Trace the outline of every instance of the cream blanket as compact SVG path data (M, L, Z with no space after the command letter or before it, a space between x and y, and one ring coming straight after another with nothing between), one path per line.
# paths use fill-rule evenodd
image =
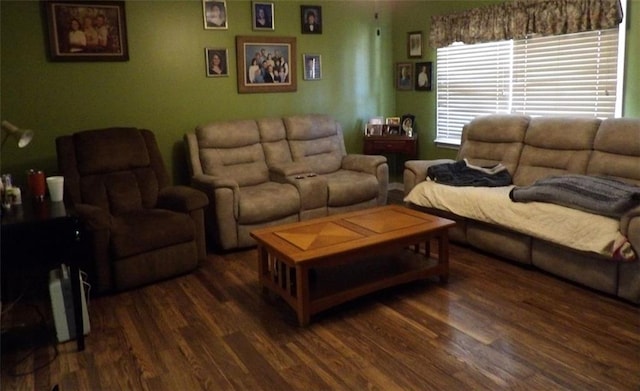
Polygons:
M494 187L457 187L444 185L429 181L424 181L414 187L404 200L423 207L431 207L451 212L457 215L484 222L507 227L512 230L577 250L596 253L613 259L630 260L636 259L629 243L619 230L619 220L549 203L537 202L518 203L510 200L509 193L514 186Z

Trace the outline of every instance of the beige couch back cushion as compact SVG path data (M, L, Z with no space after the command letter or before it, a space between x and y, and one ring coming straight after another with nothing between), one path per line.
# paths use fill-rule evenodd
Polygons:
M600 119L573 117L540 117L531 119L524 141L524 146L516 172L513 178L514 185L523 186L529 185L539 179L553 175L574 174L586 174L588 164L596 133L600 124Z
M634 118L615 118L602 121L595 137L592 154L587 169L587 174L592 175L603 175L612 176L624 181L640 185L640 119Z
M282 119L278 118L265 118L257 120L258 127L267 165L272 166L282 163L288 163L292 162L292 158L289 146L286 137L286 130Z
M269 173L260 139L260 134L256 120L239 120L235 121L219 122L198 126L195 131L198 142L200 160L204 174L227 178L233 178L241 187L263 183L269 181Z
M340 169L343 157L346 155L342 130L338 122L331 117L326 115L302 115L284 118L284 123L293 161L300 162L304 162L310 166L313 171L318 174L325 174L334 172Z
M492 166L502 162L512 175L515 172L522 148L526 130L529 122L529 117L517 115L488 115L475 118L463 127L462 144L457 156L457 160L467 159L473 164L481 166Z

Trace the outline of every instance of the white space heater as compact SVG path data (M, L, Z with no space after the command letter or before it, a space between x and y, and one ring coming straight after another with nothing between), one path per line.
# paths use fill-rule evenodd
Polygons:
M62 264L60 268L54 269L49 272L49 290L51 301L53 315L58 342L64 342L75 338L76 334L72 292L70 270L66 265ZM76 278L80 279L81 297L84 335L88 334L90 330L90 325L83 279L81 273Z

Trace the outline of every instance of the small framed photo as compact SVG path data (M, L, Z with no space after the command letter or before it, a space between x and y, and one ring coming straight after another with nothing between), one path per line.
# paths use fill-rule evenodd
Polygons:
M386 125L399 126L400 124L400 117L387 117L386 120Z
M129 61L125 12L125 1L86 1L49 1L43 2L45 9L48 31L50 60L55 61Z
M206 70L207 77L224 77L228 76L228 60L228 50L225 48L205 48Z
M211 29L224 30L228 29L227 14L227 9L226 0L220 0L216 1L208 0L202 0L203 7L204 25L204 29Z
M409 32L408 35L407 48L408 46L408 58L422 58L422 31L415 31L413 32Z
M395 76L396 82L396 90L412 90L413 86L413 79L411 74L412 72L412 63L397 63L396 66Z
M322 34L322 19L321 6L315 6L301 5L301 16L302 34Z
M270 2L253 2L252 4L253 26L253 30L275 30L274 17L274 3Z
M303 54L304 74L304 80L321 80L322 76L321 56L317 54Z
M415 91L432 91L432 62L417 62L415 65Z

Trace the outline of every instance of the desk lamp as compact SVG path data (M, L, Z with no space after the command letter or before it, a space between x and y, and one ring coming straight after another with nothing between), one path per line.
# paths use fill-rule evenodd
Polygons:
M17 140L18 146L19 148L23 148L28 145L31 141L34 134L32 130L26 129L20 129L16 126L5 120L1 121L2 137L2 147L10 136Z

